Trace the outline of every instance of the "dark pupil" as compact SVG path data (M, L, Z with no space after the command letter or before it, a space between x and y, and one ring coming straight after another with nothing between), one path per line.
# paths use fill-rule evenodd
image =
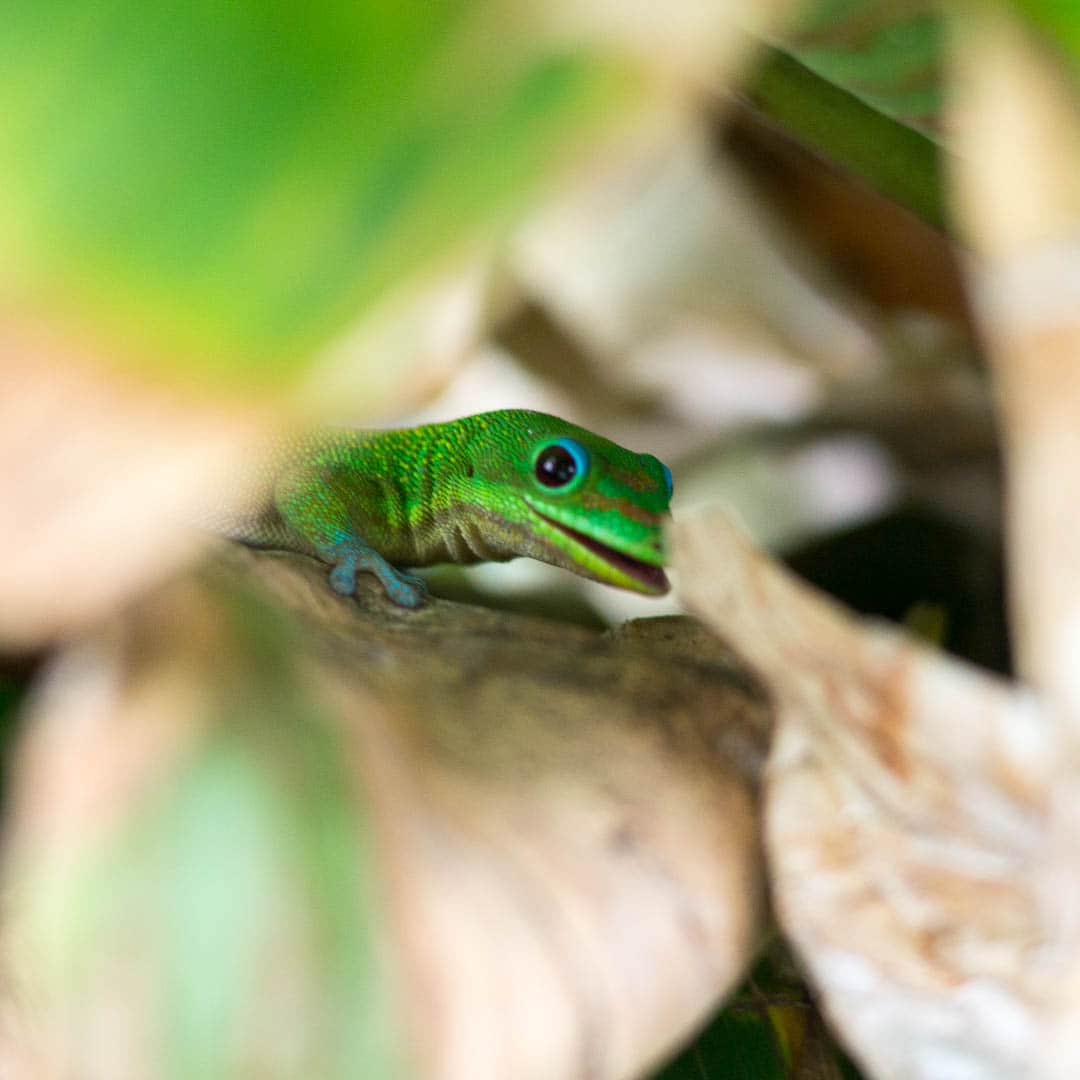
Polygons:
M546 449L538 457L535 468L538 481L548 487L560 487L569 483L574 477L577 471L577 465L572 455L563 447L555 445Z

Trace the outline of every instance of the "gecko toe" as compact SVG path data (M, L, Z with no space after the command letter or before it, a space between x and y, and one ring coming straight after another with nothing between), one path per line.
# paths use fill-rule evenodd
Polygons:
M329 582L333 591L343 596L351 596L355 594L356 584L356 569L354 565L340 564L333 567L329 575Z
M399 606L414 609L421 607L427 598L427 589L422 581L409 575L401 575L401 580L386 584L386 593L390 600Z

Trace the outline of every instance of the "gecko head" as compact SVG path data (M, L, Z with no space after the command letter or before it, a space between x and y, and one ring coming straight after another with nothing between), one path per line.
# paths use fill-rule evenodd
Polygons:
M488 415L490 439L481 439L499 450L478 455L479 470L489 476L488 502L512 525L515 554L527 555L609 585L651 595L663 595L670 587L664 571L663 525L668 515L672 489L671 472L653 455L636 453L568 422L545 414L517 410Z

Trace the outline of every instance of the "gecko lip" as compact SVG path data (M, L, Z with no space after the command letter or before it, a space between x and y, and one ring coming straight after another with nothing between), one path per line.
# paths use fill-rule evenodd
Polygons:
M670 584L663 569L627 555L589 536L562 523L538 510L530 504L530 508L543 520L618 570L642 584L652 593L666 593L670 588Z

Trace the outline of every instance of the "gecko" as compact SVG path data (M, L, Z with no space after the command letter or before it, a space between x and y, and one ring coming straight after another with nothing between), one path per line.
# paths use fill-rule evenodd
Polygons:
M673 490L671 471L653 455L635 453L581 427L540 412L510 408L412 428L381 430L326 429L281 438L249 479L247 503L214 512L201 524L251 546L304 553L329 564L329 586L342 596L354 595L358 573L373 574L391 601L405 608L421 607L427 595L425 581L403 569L447 562L466 564L528 556L609 585L658 597L670 589L664 570L663 528Z

